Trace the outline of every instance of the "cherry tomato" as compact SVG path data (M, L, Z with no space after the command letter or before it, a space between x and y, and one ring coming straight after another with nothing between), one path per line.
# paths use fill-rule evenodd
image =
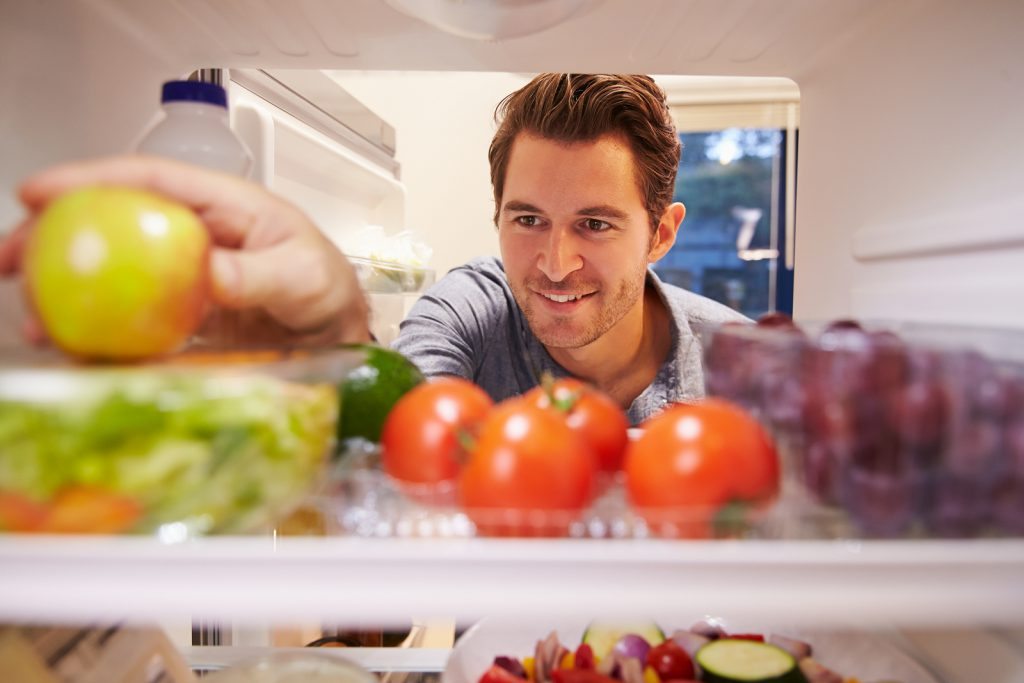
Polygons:
M595 670L591 669L556 669L550 673L553 683L618 683L617 679L612 678L599 673Z
M537 407L524 397L504 401L490 414L481 427L476 447L462 472L459 485L459 497L463 508L483 533L532 533L531 528L539 534L559 533L571 521L568 517L589 503L593 490L596 471L595 459L588 446L553 412Z
M0 491L0 531L23 532L35 531L43 522L48 512L45 505L37 502L28 497L18 493L7 491Z
M497 665L492 665L479 679L478 683L524 683L526 679L515 675L507 670Z
M691 679L695 677L694 667L691 658L683 648L672 640L666 640L648 651L646 658L646 665L654 669L662 681L685 679Z
M525 395L539 407L552 409L564 414L567 425L585 440L594 452L600 470L604 472L615 472L621 469L627 443L629 422L623 410L608 396L592 386L574 378L562 378L554 381L550 387L538 386Z
M577 648L574 654L574 668L579 669L596 669L596 660L591 646L587 643L581 643Z
M710 514L731 501L760 502L769 500L777 493L779 480L778 456L770 438L757 421L739 407L719 399L708 399L699 403L674 405L647 421L641 436L628 447L625 465L628 495L634 505L648 511L703 511Z
M419 484L434 484L456 479L466 456L467 447L482 420L493 407L493 402L484 390L467 380L452 377L437 379L418 385L402 396L389 413L384 423L381 434L382 460L383 468L388 475L403 482Z
M132 529L141 517L143 513L142 505L133 498L97 487L79 485L65 488L58 493L50 504L48 514L37 530L42 532L71 534L76 533L101 533L110 534L126 532Z

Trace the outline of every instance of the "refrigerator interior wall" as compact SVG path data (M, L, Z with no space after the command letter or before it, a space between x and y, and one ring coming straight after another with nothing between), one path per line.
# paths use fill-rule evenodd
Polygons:
M871 32L871 39L852 43L801 77L801 118L797 218L795 311L803 318L821 320L840 315L1024 328L1024 308L1019 301L1024 284L1024 196L1024 53L1021 49L1024 4L1018 2L956 3L903 3Z
M300 206L330 239L342 247L348 237L367 225L379 225L392 232L402 226L404 219L404 188L399 181L397 164L388 164L390 157L379 163L371 155L359 153L358 140L346 140L340 133L341 125L336 123L322 132L251 91L240 73L230 85L233 125L254 155L254 179ZM338 135L330 135L332 128L340 130Z

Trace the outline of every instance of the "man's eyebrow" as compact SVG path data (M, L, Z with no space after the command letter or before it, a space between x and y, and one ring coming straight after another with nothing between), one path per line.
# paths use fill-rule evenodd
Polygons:
M596 205L598 206L586 207L577 211L577 215L584 216L598 216L616 219L617 220L623 220L627 218L626 213L610 205Z
M535 213L540 214L544 213L540 208L526 202L517 200L510 200L503 205L503 212L510 212L508 211Z

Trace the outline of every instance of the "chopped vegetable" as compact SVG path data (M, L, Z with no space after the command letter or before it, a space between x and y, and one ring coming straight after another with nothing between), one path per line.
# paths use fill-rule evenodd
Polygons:
M576 649L574 657L574 667L578 669L596 669L596 660L591 646L586 643L581 643Z
M497 656L494 660L493 664L505 669L514 675L521 678L526 679L527 675L526 670L517 658L506 656Z
M595 622L590 624L584 633L582 641L590 645L596 658L601 659L605 658L622 638L628 634L638 636L643 639L648 646L660 644L665 638L664 634L658 625L653 623L623 624L614 624Z
M694 667L691 657L679 644L672 640L668 640L650 649L647 654L645 662L649 668L655 672L662 681L694 678Z
M632 658L644 663L651 646L644 638L634 633L627 633L620 638L613 647L613 651L625 658Z
M800 659L798 665L801 672L805 677L809 683L844 683L843 677L827 668L822 665L808 656Z
M811 656L813 653L811 645L803 641L776 634L769 634L765 642L778 646L785 650L795 657L798 661Z
M593 670L587 669L559 669L553 672L553 683L620 683L614 679L601 674Z
M714 641L704 646L697 652L696 660L702 671L702 680L712 683L807 683L805 678L792 655L776 646L750 640L733 639L726 637Z
M496 665L492 665L484 674L478 683L522 683L523 679L513 674L503 667Z
M672 633L671 640L681 646L683 649L692 659L700 648L707 644L711 639L705 636L689 630L678 630Z

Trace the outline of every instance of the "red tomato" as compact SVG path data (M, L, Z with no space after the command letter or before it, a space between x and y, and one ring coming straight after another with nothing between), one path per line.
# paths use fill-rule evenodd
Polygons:
M581 643L577 648L574 654L574 668L579 669L596 669L596 662L592 647L586 643Z
M143 510L141 504L131 497L96 487L80 485L63 488L51 502L48 514L37 531L52 533L98 533L111 534L125 532L131 530L142 516Z
M679 512L689 510L711 512L732 501L759 502L769 500L777 493L779 481L778 457L772 441L757 421L739 407L719 399L708 399L698 403L672 406L646 422L641 436L628 447L625 465L628 495L633 505L651 511L674 509Z
M646 658L646 665L654 669L661 681L684 679L693 679L695 675L693 663L687 652L679 645L671 640L666 640L648 651Z
M627 443L629 422L623 410L609 397L594 387L576 379L564 378L554 381L550 388L538 386L525 395L539 407L553 409L564 414L567 425L585 440L594 452L600 470L604 472L615 472L621 469Z
M589 447L553 412L539 408L523 397L503 402L490 415L482 425L476 447L462 473L459 484L460 502L470 517L484 533L509 531L510 527L546 534L563 530L572 515L590 502L597 466Z
M551 672L551 676L553 683L618 683L618 680L599 673L595 670L591 669L556 669Z
M483 390L468 380L450 377L437 379L418 385L402 396L389 413L382 428L381 439L383 469L388 475L403 482L421 484L434 484L456 479L466 456L466 448L483 419L493 407L493 402Z
M35 531L42 523L48 513L46 506L18 493L7 491L0 491L0 531L23 532Z
M479 679L478 683L523 683L527 680L513 674L507 670L497 665L492 665Z

